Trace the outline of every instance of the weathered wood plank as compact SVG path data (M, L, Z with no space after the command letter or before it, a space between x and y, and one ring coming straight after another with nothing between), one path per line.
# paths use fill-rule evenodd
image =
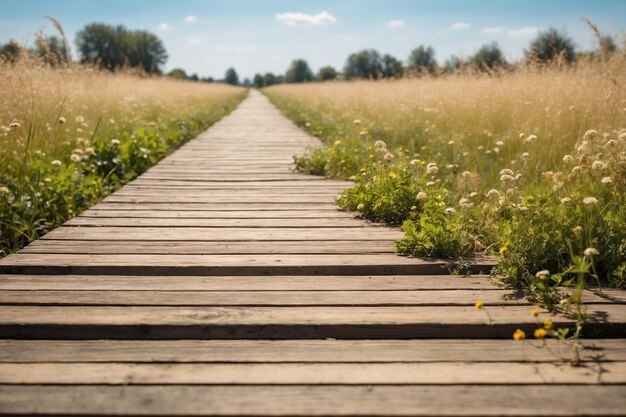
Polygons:
M118 291L84 290L77 291L65 290L0 290L0 304L9 305L88 305L183 306L441 306L470 306L480 299L487 305L531 305L521 292L501 289L479 290L380 291L200 291L154 291L138 290L132 291L126 290ZM589 291L583 292L583 299L586 304L626 304L626 296L622 290L606 290L603 297Z
M324 209L318 210L238 210L178 210L168 211L142 210L90 209L81 213L80 218L156 218L161 219L174 218L197 219L309 219L340 219L345 218L352 219L356 218L355 214L338 210L328 210Z
M551 318L557 327L573 327L573 319L543 312L537 317L531 317L527 306L493 306L489 307L490 322L484 311L469 307L448 306L444 307L135 307L131 306L119 307L63 307L1 306L0 311L0 338L52 339L94 339L99 338L122 339L238 339L261 338L271 339L326 338L352 339L487 338L509 338L518 327L530 334L547 318ZM589 306L590 327L595 335L601 334L606 337L626 337L626 307L618 305Z
M481 299L489 305L530 305L523 295L510 290L495 289L480 291L465 290L399 291L184 291L106 291L94 290L71 291L65 290L45 291L21 290L23 291L0 290L0 304L7 305L93 305L182 306L335 306L424 306L441 305L472 306L476 300ZM587 295L584 300L601 303L604 299Z
M626 362L607 362L577 366L569 364L500 362L488 363L445 362L441 363L386 363L382 364L366 363L292 363L270 364L216 364L196 363L192 364L104 363L46 363L28 364L0 363L0 384L108 384L115 385L144 384L175 385L239 384L289 385L296 384L319 385L327 384L350 385L376 384L394 385L417 384L421 385L468 384L504 385L555 384L626 384Z
M555 385L548 387L543 385L497 386L471 384L445 386L423 385L389 386L385 385L363 386L191 386L17 386L5 385L0 387L0 413L35 414L41 413L63 415L80 413L95 415L134 415L147 414L196 416L207 415L261 415L304 416L340 415L347 416L364 415L391 416L498 416L502 415L533 416L595 415L620 416L626 407L626 388L622 385Z
M393 243L388 241L365 241L357 243L353 241L334 241L331 245L323 241L298 242L297 245L292 242L271 241L267 242L212 242L208 241L200 242L137 241L107 241L51 240L42 239L32 243L20 251L21 254L36 253L95 254L171 254L202 254L206 255L217 254L355 254L368 254L393 253Z
M65 223L63 227L73 226L94 227L119 227L124 228L147 227L200 227L223 228L317 228L321 229L328 228L364 228L364 221L359 219L343 218L328 219L324 218L318 218L308 219L304 218L254 219L226 219L204 218L187 219L182 218L94 218L80 216L72 219ZM368 223L369 226L383 226L373 223Z
M575 355L572 345L554 340L545 340L547 348L537 348L544 342L534 341L519 342L511 340L450 340L433 339L427 340L179 340L88 340L80 341L28 340L0 340L0 362L22 363L55 362L183 363L208 362L231 363L300 363L317 362L321 363L456 362L479 362L483 363L504 362L553 362L561 360L573 360ZM626 339L581 340L580 361L598 363L610 361L626 361Z
M437 276L421 275L339 276L219 276L212 277L200 276L144 276L80 275L0 275L0 289L7 290L151 290L160 291L168 290L207 291L334 291L338 290L367 291L386 290L390 291L427 290L441 290L445 289L464 290L484 290L498 288L485 276L470 276L466 277L442 275Z
M192 241L270 241L274 240L285 241L297 241L320 240L324 241L345 240L361 241L366 240L393 240L402 237L402 231L386 227L368 226L364 223L361 228L332 227L320 229L314 227L302 228L249 228L245 229L233 228L189 227L182 228L170 227L135 227L131 231L115 227L83 228L69 228L61 227L45 235L42 239L97 240L125 240Z
M452 266L448 261L434 261L400 257L390 254L310 254L212 255L159 255L125 254L108 255L96 254L59 254L19 253L0 261L0 273L45 274L96 274L175 275L334 275L433 274L449 274ZM477 259L468 266L475 273L488 273L495 264L493 260L485 259Z

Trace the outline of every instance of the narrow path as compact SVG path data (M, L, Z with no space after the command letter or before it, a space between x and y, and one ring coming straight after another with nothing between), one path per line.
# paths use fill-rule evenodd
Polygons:
M350 183L291 173L293 155L319 143L292 124L255 90L236 111L113 195L17 253L0 261L0 414L316 415L562 415L572 414L621 415L626 408L626 343L624 339L586 340L582 367L554 362L574 354L563 344L550 343L549 350L510 340L515 328L529 334L548 317L558 326L572 326L572 319L543 312L532 318L529 303L519 295L497 286L484 274L492 267L488 259L474 261L472 277L451 276L445 262L405 258L393 255L393 241L402 235L397 229L366 222L335 208L334 197ZM621 290L588 291L585 296L595 329L604 336L623 337L626 331L626 294ZM477 298L486 302L483 311L473 307Z

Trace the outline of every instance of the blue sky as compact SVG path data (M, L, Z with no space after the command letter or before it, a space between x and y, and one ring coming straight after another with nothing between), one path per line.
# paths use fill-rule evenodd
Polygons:
M59 19L72 41L76 32L86 24L96 22L124 25L130 29L143 29L156 33L163 40L169 55L166 70L176 67L204 76L222 77L227 67L234 66L241 76L250 77L257 72L283 73L294 58L305 58L314 70L327 64L342 68L348 54L364 48L373 48L405 60L411 49L421 44L432 45L436 51L436 57L441 63L451 55L468 56L485 43L497 41L510 61L520 58L524 49L539 30L551 27L565 30L574 40L580 50L594 48L594 38L579 18L586 15L604 32L616 36L626 27L626 0L344 0L175 0L0 0L0 43L12 38L26 43L42 25L46 33L53 34L53 28L40 16L48 14Z

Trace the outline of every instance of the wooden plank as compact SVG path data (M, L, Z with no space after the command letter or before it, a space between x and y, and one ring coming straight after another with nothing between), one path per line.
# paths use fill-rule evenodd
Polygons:
M510 339L514 331L519 328L530 334L547 318L551 318L556 327L574 327L574 320L542 311L538 317L530 317L528 306L489 306L490 321L485 312L472 307L447 306L443 307L135 307L131 306L119 307L64 307L2 306L0 310L0 337L18 339L211 339L295 339L326 338L349 339L490 338ZM626 337L626 307L618 305L589 306L590 321L584 329L606 337Z
M79 341L29 340L0 340L0 362L22 363L61 362L178 363L214 362L223 363L334 363L443 362L478 362L482 363L505 362L551 362L574 359L574 350L569 344L553 340L545 340L546 348L539 348L542 342L534 341L519 342L511 340L450 340L432 339L428 340L148 340L83 340ZM581 340L580 361L594 363L626 361L626 339L606 339L602 340Z
M488 305L530 305L523 295L510 290L494 289L482 290L380 291L166 291L112 291L88 290L76 291L62 290L46 291L20 290L0 290L0 305L105 305L122 306L126 305L141 306L304 306L426 306L442 305L471 306L480 298ZM592 298L591 302L604 300L600 298ZM589 297L584 298L589 302Z
M330 219L320 218L308 219L304 218L256 219L226 219L204 218L187 219L182 218L94 218L80 216L72 219L65 223L64 227L72 226L95 227L121 227L125 228L146 227L200 227L223 228L317 228L321 229L328 228L364 228L364 220L346 218L340 218ZM383 226L375 223L367 223L371 226Z
M427 275L335 276L220 276L213 277L199 276L143 276L79 275L0 275L0 290L108 290L203 291L331 291L337 290L368 291L384 290L393 291L454 289L455 290L480 290L498 288L485 276L470 276L466 277L445 275L431 276Z
M349 416L362 415L391 416L499 416L503 415L530 416L544 415L549 416L580 415L620 416L626 407L626 388L622 385L542 385L498 386L471 385L342 386L312 386L302 385L270 386L116 386L97 385L89 386L17 386L5 385L0 387L0 412L8 414L35 414L140 415L150 414L167 415L247 415L254 416L277 415L287 416L338 415Z
M21 254L34 253L98 254L203 254L207 255L216 254L354 254L368 254L393 253L394 247L392 242L386 240L380 241L365 241L356 243L352 241L334 241L331 246L326 242L321 241L300 242L296 245L292 242L273 241L269 242L192 242L135 241L128 241L121 243L117 241L90 241L41 239L32 243L20 251Z
M496 288L488 290L370 291L210 291L193 290L189 291L137 290L133 291L69 290L0 290L0 304L9 305L86 305L185 306L439 306L470 306L480 299L488 306L499 305L531 305L521 292ZM614 290L604 292L604 298L588 291L583 293L584 304L626 304L626 291Z
M148 203L122 203L102 202L92 207L99 210L137 210L166 211L248 211L255 211L259 212L266 211L276 212L281 211L288 211L317 212L322 211L337 212L337 206L331 202L324 204L281 203L262 203L257 204L236 202L237 203L199 203L189 204L172 202L168 203L158 203L154 202Z
M236 228L186 227L185 228L167 227L136 227L132 229L132 233L127 229L112 227L86 228L61 227L45 235L42 239L71 240L121 240L126 241L139 240L176 241L305 241L316 240L320 241L351 240L359 241L368 240L393 240L402 238L403 234L400 230L383 227L364 225L360 228L331 227L320 229L314 227L302 228L248 228L244 229Z
M227 385L234 384L290 385L295 384L320 385L327 384L352 385L375 384L379 385L484 384L490 385L571 384L626 384L626 362L604 362L600 365L574 366L570 364L501 362L486 363L444 362L439 363L306 363L254 364L176 363L160 364L138 363L45 363L28 364L0 363L0 384L105 384L109 385L150 384L202 385L211 384Z
M354 213L337 210L329 210L325 209L315 210L233 210L177 210L169 211L161 210L157 211L153 210L143 210L89 209L80 214L80 218L101 218L105 217L120 218L158 218L162 219L173 218L200 219L282 219L316 219L347 218L351 219L356 218Z
M131 202L140 204L147 203L166 203L201 204L209 203L213 204L228 203L244 204L285 203L295 203L311 205L322 204L327 204L333 200L331 197L312 194L294 195L265 195L259 194L254 196L242 195L222 195L212 196L208 195L192 196L179 196L172 194L166 194L150 196L132 196L113 194L102 201L113 203L127 203Z
M223 255L159 255L125 254L108 255L96 254L59 254L20 253L0 260L0 273L20 274L123 274L146 275L335 275L434 274L448 274L453 265L446 261L434 261L400 257L390 254L317 254L303 255L299 254ZM485 259L478 259L467 266L475 273L489 273L495 262Z

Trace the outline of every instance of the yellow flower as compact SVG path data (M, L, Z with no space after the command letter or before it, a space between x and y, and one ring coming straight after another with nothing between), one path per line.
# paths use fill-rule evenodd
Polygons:
M533 317L537 317L539 315L540 311L538 308L533 308L530 313Z
M363 136L368 134L369 132L367 128L363 128L360 132L360 135Z
M517 341L520 341L525 339L526 337L526 335L524 331L520 329L516 329L514 333L513 334L513 339Z
M534 337L537 339L544 339L547 333L546 329L542 328L539 328L534 331Z
M583 230L582 226L579 225L572 228L572 232L577 236L580 236L582 234Z
M484 301L480 299L475 302L475 306L477 309L481 309L484 305Z
M548 318L544 322L544 328L547 330L551 330L553 328L553 324L552 320Z
M359 203L361 204L358 204L357 209L358 210L360 211L364 209L364 207L365 207L363 203Z
M397 176L395 172L392 171L388 173L388 176L391 178L395 178Z
M502 246L504 247L501 247L499 251L500 255L504 255L507 251L508 253L508 247L506 246Z

